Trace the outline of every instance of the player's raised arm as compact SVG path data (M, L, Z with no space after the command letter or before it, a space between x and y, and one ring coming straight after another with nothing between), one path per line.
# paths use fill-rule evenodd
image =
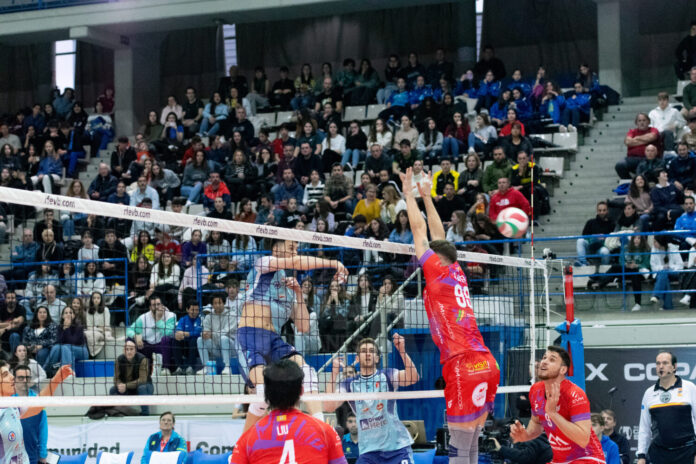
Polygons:
M74 374L70 366L65 365L61 367L45 388L40 392L39 396L53 396L55 391L62 383L65 379ZM21 419L25 419L39 414L44 409L41 407L31 407L21 411Z
M298 332L302 333L306 333L310 331L309 313L300 285L294 277L290 277L286 279L286 284L295 294L295 302L292 311L291 316Z
M431 174L424 172L421 182L417 183L417 188L424 203L430 234L432 240L446 240L446 234L440 217L434 205L432 197L429 193L433 188Z
M332 363L332 368L331 377L330 381L326 384L325 389L325 393L332 393L336 392L337 383L340 377L340 371L344 366L342 361L339 357L335 357ZM324 412L333 412L344 403L341 401L323 401L323 408ZM343 391L339 385L339 393Z
M394 346L398 352L404 364L404 369L399 371L398 380L398 384L400 387L404 387L412 385L419 381L420 377L417 368L406 351L404 337L397 333L395 333L392 338Z
M277 271L277 270L290 269L302 271L324 268L332 268L336 269L338 275L344 279L348 277L348 272L344 266L340 261L314 257L314 256L295 255L295 256L284 258L272 258L262 265L261 272L265 273Z
M413 188L412 183L413 175L412 168L408 168L405 173L400 175L402 182L402 189L407 205L407 213L412 234L413 234L416 256L420 259L423 254L429 249L429 243L427 235L427 227L413 194Z

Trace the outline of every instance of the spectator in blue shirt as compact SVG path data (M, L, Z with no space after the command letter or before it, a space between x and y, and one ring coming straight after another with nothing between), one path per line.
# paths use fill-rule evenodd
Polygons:
M31 272L35 270L34 266L28 265L28 263L34 263L39 246L34 240L32 229L24 229L22 236L22 244L15 246L10 258L12 265L8 271L2 272L11 289L24 288L26 285L26 280Z
M285 208L287 201L291 198L296 198L298 203L301 204L304 194L304 189L296 179L293 170L288 167L283 172L282 176L283 178L283 182L275 186L270 190L275 200L275 204Z
M621 464L621 461L619 451L617 444L608 437L603 434L603 430L605 422L601 414L597 413L591 413L591 426L600 441L606 460L606 464Z
M346 427L348 431L342 438L342 444L344 455L349 462L354 462L359 456L358 429L357 422L355 414L351 412L347 415L346 422Z
M257 209L257 214L255 222L256 224L267 225L274 225L278 224L282 215L282 211L273 204L272 196L268 194L263 194L260 198L259 206Z
M24 440L24 446L29 459L29 464L36 464L40 461L45 463L47 456L47 441L48 437L47 418L45 410L42 410L39 414L26 418L22 418L21 422ZM15 391L16 393L12 396L38 396L35 392L30 389L32 374L28 365L19 365L14 369Z
M518 113L518 119L522 121L528 120L532 115L532 109L530 105L522 92L519 88L512 89L512 102L509 106L516 108Z
M590 101L591 97L590 94L585 92L581 83L577 81L574 85L574 93L565 99L565 107L562 113L562 119L561 124L567 126L571 124L576 127L580 122L589 122L590 110L591 106Z
M160 415L160 431L153 434L147 440L143 453L141 464L149 464L150 456L153 451L168 452L181 451L187 453L187 447L186 440L174 430L175 420L174 414L170 412L165 412Z
M126 205L130 205L130 196L126 192L126 183L122 180L117 183L116 192L109 195L108 200L109 203Z
M495 79L493 71L489 70L486 74L484 79L480 83L475 95L478 99L475 109L478 113L483 108L489 109L497 100L501 89L501 83Z
M432 89L428 86L426 86L424 76L420 75L416 78L416 84L413 89L409 93L409 103L412 110L416 109L426 97L432 97L433 95Z
M177 323L174 335L175 340L173 357L175 362L178 367L174 373L176 375L192 375L196 370L196 365L198 357L197 342L201 334L201 318L199 314L199 308L197 300L189 301L186 309L187 315L182 317Z
M385 121L387 121L391 119L396 120L400 119L404 114L409 114L410 111L409 106L409 100L410 94L406 88L406 80L402 77L397 77L397 90L392 93L386 101L387 108L379 113L379 118Z
M41 110L41 106L39 103L35 103L32 108L32 114L26 117L23 122L23 126L26 131L32 125L35 129L36 133L42 133L46 125L46 121L44 116Z
M512 74L510 81L506 83L505 88L510 90L519 89L524 97L529 97L532 91L531 85L523 80L521 70L519 69L515 69Z
M228 107L222 100L221 94L218 92L214 92L209 103L205 107L203 113L203 117L200 129L200 135L213 137L221 128L221 123L225 121L228 117Z

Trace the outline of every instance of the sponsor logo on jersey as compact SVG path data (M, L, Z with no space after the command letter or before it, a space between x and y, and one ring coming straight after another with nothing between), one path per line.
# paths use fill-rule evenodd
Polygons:
M456 322L459 323L466 317L466 313L465 310L461 309L457 310L454 311L457 313L456 319Z
M558 436L553 434L549 434L548 438L550 446L555 450L562 451L566 451L571 449L570 444Z
M11 441L15 441L17 437L15 432L14 431L10 431L8 435L8 440Z
M371 418L360 419L360 430L368 430L382 427L387 425L387 420L383 417Z
M377 411L381 411L384 407L384 404L383 403L379 403L376 407Z
M488 385L486 382L482 382L474 388L472 395L472 400L473 404L477 407L481 407L485 404Z
M278 415L276 419L278 421L285 421L287 420L287 416L285 415Z
M572 405L576 405L581 403L584 402L584 399L580 393L575 390L574 389L571 393L571 403Z
M483 360L475 363L467 363L466 366L469 373L473 373L489 371L490 370L490 366L487 360Z

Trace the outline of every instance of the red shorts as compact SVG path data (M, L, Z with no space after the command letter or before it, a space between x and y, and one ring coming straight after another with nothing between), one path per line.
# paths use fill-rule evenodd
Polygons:
M446 383L445 392L447 423L460 423L474 421L482 415L493 410L493 404L500 378L500 372L496 360L490 353L478 352L468 352L447 360L443 367L443 376Z

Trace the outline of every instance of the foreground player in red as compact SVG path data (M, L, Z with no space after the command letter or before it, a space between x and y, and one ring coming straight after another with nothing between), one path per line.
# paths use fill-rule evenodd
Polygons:
M570 365L570 357L566 350L557 346L549 346L539 364L538 373L539 381L531 387L529 397L532 408L532 417L526 429L518 420L511 427L510 434L515 442L532 440L545 431L553 451L553 460L551 464L589 463L606 463L600 441L592 430L590 407L589 401L584 391L565 377Z
M440 359L446 384L445 393L447 421L450 434L449 453L449 462L453 464L478 464L478 439L488 414L492 409L500 377L496 361L486 346L476 323L466 277L457 261L457 250L453 244L445 240L445 231L430 194L432 181L429 175L424 175L417 188L424 203L432 241L428 242L426 224L421 214L413 194L413 174L410 167L402 177L403 187L409 220L414 239L415 250L424 274L426 282L423 298L429 321L433 340L440 350Z
M283 359L265 368L263 372L265 388L264 394L271 411L243 434L237 442L230 460L230 464L346 464L340 438L331 426L315 418L296 409L303 391L304 370L291 360Z

